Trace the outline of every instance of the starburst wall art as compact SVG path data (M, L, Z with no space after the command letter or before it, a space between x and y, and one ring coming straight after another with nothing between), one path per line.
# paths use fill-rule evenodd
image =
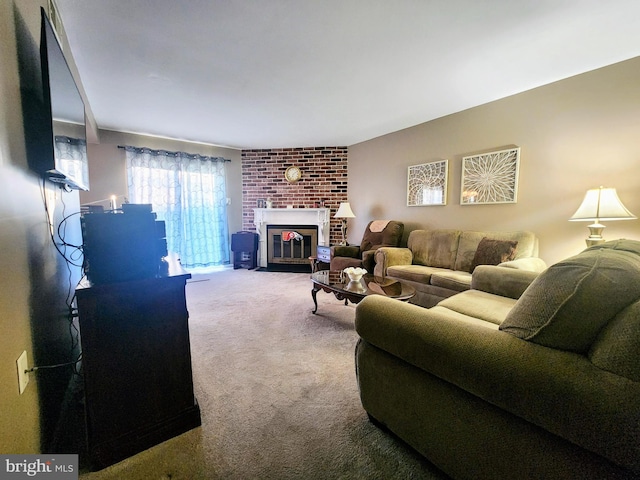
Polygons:
M447 195L447 186L448 160L443 160L434 162L418 165L408 167L407 206L415 206L446 205Z
M470 156L463 157L462 162L461 187L461 205L517 203L517 194L520 148L513 148L505 150Z

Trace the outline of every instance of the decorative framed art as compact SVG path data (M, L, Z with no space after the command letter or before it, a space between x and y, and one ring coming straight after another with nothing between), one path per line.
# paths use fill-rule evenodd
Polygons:
M517 203L517 194L520 152L520 147L510 149L470 156L463 157L462 162L461 185L461 205Z
M408 167L407 206L423 206L446 205L447 195L448 160L437 161Z

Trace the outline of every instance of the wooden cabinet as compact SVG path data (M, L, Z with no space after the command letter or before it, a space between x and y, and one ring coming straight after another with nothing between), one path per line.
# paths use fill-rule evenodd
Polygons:
M83 287L76 289L82 349L88 447L92 468L100 469L200 425L200 411L194 396L185 287L189 274L135 281Z

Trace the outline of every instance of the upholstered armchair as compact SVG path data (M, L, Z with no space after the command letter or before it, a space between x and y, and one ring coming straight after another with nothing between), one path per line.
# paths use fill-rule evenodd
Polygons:
M404 224L398 221L374 220L369 223L366 228L360 246L354 245L345 245L331 246L330 270L342 270L348 267L361 267L366 269L370 273L374 273L375 259L375 251L379 248L384 246L395 247L399 246L404 230Z

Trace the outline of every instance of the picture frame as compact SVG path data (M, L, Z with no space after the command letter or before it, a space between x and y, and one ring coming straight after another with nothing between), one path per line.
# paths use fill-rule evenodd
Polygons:
M460 205L472 205L517 203L520 150L519 146L508 149L464 157L462 159Z
M448 159L416 165L409 166L407 176L407 206L437 206L446 205L447 201L448 167Z

